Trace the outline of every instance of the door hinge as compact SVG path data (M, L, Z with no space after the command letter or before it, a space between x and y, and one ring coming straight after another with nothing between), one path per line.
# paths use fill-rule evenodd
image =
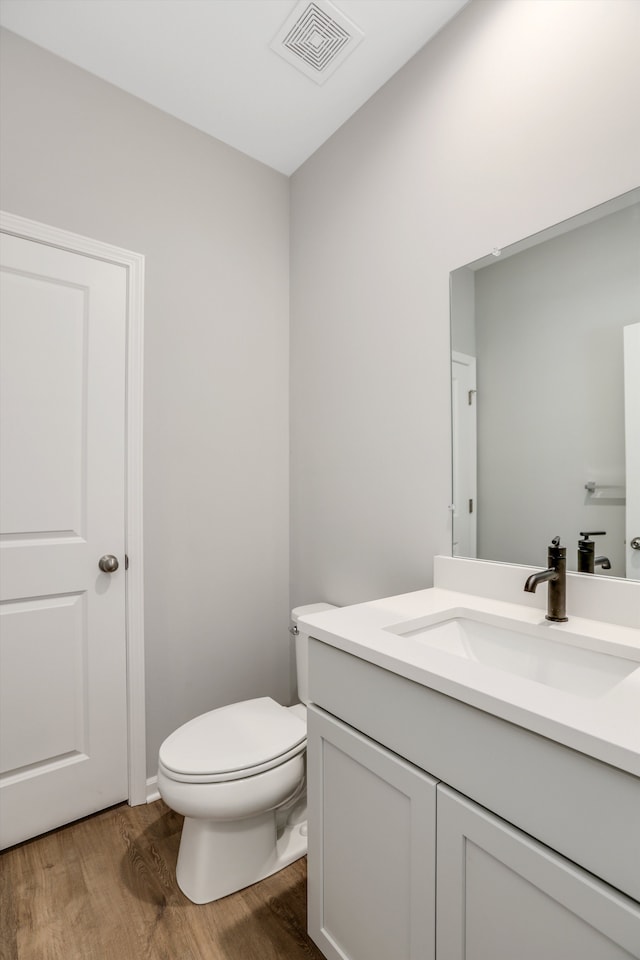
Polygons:
M477 393L477 389L472 389L468 390L468 405L472 405L473 401L473 395Z
M469 499L468 504L468 510L469 514L472 514L473 512L473 499Z

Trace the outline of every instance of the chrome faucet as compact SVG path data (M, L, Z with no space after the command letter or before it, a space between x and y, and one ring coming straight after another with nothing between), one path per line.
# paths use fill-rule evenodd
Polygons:
M548 569L530 575L525 583L524 591L534 593L539 583L548 582L548 594L546 619L556 622L564 622L568 620L566 613L566 548L560 546L560 537L556 535L548 549Z

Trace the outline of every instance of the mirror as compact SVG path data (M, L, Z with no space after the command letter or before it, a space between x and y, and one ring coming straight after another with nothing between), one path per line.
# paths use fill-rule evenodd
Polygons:
M640 409L640 188L455 271L451 275L452 410L453 426L453 555L544 567L551 538L559 533L567 550L567 569L578 570L578 542L585 531L595 543L595 574L640 579Z

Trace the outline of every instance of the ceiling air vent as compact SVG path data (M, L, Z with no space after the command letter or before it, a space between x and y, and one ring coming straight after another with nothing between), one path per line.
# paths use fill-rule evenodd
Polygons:
M351 53L363 38L363 33L332 4L326 0L301 0L270 45L273 50L315 82L322 84Z

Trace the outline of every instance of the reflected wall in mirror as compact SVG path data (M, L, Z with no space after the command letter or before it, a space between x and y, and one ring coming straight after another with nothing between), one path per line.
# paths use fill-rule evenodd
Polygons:
M453 555L540 566L545 564L549 541L558 533L567 547L567 569L578 570L578 542L583 532L595 533L595 558L606 557L610 564L596 563L595 574L640 579L640 537L640 193L638 189L451 273L452 406L453 418Z

